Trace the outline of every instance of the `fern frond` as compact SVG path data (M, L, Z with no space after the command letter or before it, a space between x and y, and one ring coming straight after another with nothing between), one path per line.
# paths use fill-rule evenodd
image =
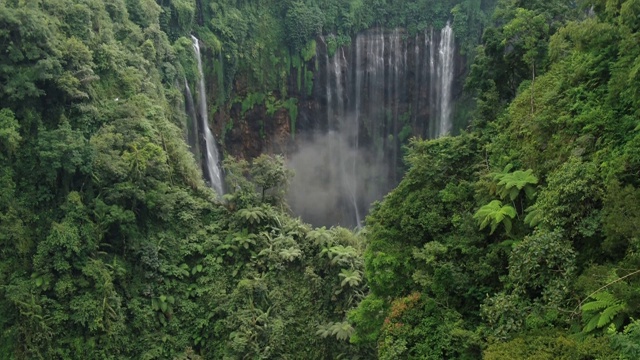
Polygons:
M325 338L331 335L331 327L333 326L333 322L329 322L328 324L320 325L317 326L318 330L316 331L316 335L321 336L319 337Z
M592 317L591 317L589 321L585 326L582 331L585 333L588 333L596 329L597 327L598 322L599 318L599 314L597 314Z
M478 223L481 230L491 224L491 235L496 230L500 223L504 223L507 232L511 231L511 221L517 214L515 208L509 205L503 205L501 201L497 200L493 200L488 204L481 207L473 216Z
M331 326L331 329L332 335L335 335L337 340L346 340L350 337L354 330L354 328L347 322L344 322L340 323L336 323Z
M324 227L316 229L309 231L306 235L308 239L313 241L315 245L320 246L329 246L333 245L334 241L333 237L329 230Z
M338 277L343 278L343 279L341 283L341 287L343 287L347 284L352 287L357 286L361 283L362 279L361 277L361 273L359 270L349 269L341 269L341 271Z
M601 328L611 323L615 316L616 316L620 313L626 309L626 306L621 303L607 308L600 314L599 319L597 325L598 328Z
M238 211L238 215L246 221L247 221L251 224L259 224L268 216L260 208L254 207L252 208L242 209Z
M543 219L543 212L535 207L535 205L526 209L527 214L524 219L524 223L532 227L534 227L541 223Z
M590 332L596 329L604 328L610 325L619 315L623 314L627 307L625 302L619 300L611 293L604 291L603 292L593 293L590 297L595 299L595 301L588 302L581 306L581 309L585 318L589 317L589 320L583 329L584 334Z
M606 309L609 305L610 307L610 303L603 301L592 301L594 302L585 303L581 308L582 311L587 312L591 312L598 311L604 309Z
M496 187L496 192L500 197L502 199L508 199L513 202L524 188L525 196L529 199L533 199L536 193L534 185L538 184L538 178L533 174L533 170L529 169L525 171L520 170L512 172L510 172L513 167L513 164L508 164L503 170L502 172L493 174L493 180L497 182Z

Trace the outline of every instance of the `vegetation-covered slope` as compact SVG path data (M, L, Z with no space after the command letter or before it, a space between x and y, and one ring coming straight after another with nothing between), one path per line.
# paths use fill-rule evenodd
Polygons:
M476 116L468 131L460 136L413 142L407 153L408 172L399 186L374 208L361 235L342 229L313 229L288 215L282 194L290 176L281 158L259 157L251 163L226 160L228 193L223 204L205 184L183 140L184 106L178 84L197 78L189 33L195 30L217 60L207 75L217 79L217 107L252 106L248 93L275 93L272 104L286 104L286 73L302 66L321 26L337 46L353 32L373 25L403 26L415 32L452 14L469 51L491 1L438 2L332 1L214 2L130 0L7 0L0 3L0 347L1 359L197 359L330 359L337 358L426 359L634 359L640 357L640 255L640 175L639 2L635 0L557 1L499 1L491 25L486 29L469 77L468 90L477 93Z
M448 358L527 359L637 359L640 278L639 235L640 123L638 119L638 17L640 10L637 1L586 2L581 9L555 3L500 2L496 12L496 26L487 29L468 85L480 90L477 118L469 132L458 137L413 143L407 159L411 167L399 187L376 206L367 221L366 275L372 292L350 316L356 326L356 342L376 342L379 358L443 359Z
M251 164L230 162L230 191L224 207L206 186L183 139L184 109L181 92L175 84L193 78L194 53L189 40L181 37L172 45L160 26L162 8L152 1L2 1L0 11L0 239L0 359L87 359L246 358L334 358L341 354L368 353L342 340L351 332L344 313L356 304L363 291L361 243L351 232L339 229L315 231L284 213L278 188L289 180L281 160L264 157ZM243 179L249 175L255 183Z

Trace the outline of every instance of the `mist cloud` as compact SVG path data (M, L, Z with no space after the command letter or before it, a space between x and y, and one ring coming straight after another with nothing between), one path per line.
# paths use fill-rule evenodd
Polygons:
M355 132L348 129L340 132L332 131L299 141L299 148L289 159L288 166L295 171L295 176L289 189L288 201L295 215L301 216L303 220L317 226L328 226L339 225L353 228L363 221L371 203L381 198L390 188L388 177L389 169L383 160L384 156L365 149L356 147L356 136L350 135Z

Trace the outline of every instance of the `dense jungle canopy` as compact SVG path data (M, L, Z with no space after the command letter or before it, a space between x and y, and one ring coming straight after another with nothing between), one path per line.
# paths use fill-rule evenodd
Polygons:
M0 359L585 359L640 359L640 0L0 0ZM432 139L412 138L405 147L400 183L371 208L362 228L314 227L303 222L287 205L286 191L293 175L286 157L233 141L234 136L265 139L269 130L285 129L295 142L300 100L312 92L317 42L323 40L330 54L351 43L357 33L372 28L402 29L407 39L450 22L466 76L457 115L465 120L459 134ZM226 194L220 196L205 183L199 161L186 143L189 119L185 88L198 90L199 70L190 34L201 39L211 125L222 144ZM280 128L268 122L286 119Z

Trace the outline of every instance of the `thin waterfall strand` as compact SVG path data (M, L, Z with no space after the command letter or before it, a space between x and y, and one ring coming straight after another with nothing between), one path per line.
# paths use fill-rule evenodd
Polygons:
M198 125L198 119L193 98L193 96L187 81L185 77L184 81L185 89L186 108L186 112L190 121L187 125L187 141L194 156L199 166L202 168L202 161L200 148L199 144Z
M215 139L209 127L207 106L206 99L205 81L202 66L202 62L199 41L196 37L192 35L193 45L197 58L197 63L199 75L198 86L198 103L200 114L201 126L204 139L204 146L206 150L206 154L203 165L203 170L209 184L216 192L220 196L224 195L221 171L219 165L219 156Z
M454 69L453 65L454 59L454 39L452 29L448 21L446 25L441 31L440 47L439 52L440 74L440 87L439 91L440 102L439 129L438 136L444 136L450 134L452 129L451 112L452 87L454 75Z

